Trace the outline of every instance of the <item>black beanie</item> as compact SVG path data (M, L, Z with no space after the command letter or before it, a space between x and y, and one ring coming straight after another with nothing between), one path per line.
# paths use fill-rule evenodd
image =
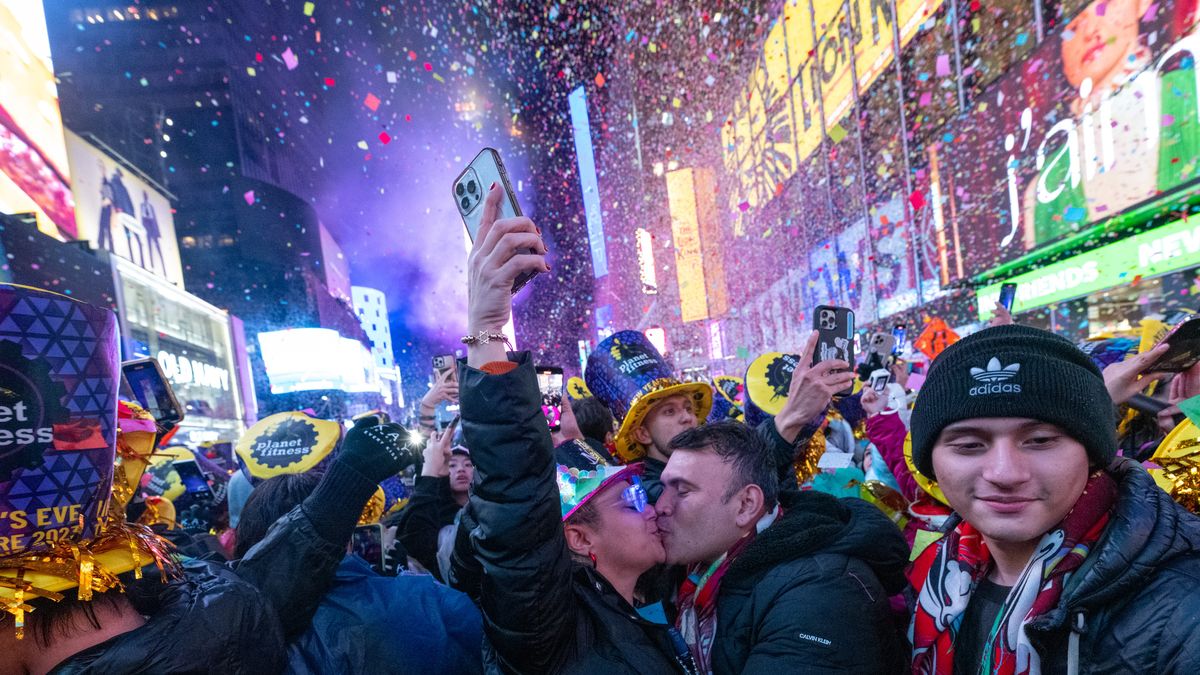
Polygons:
M911 418L912 458L918 471L936 481L932 460L932 449L943 428L959 421L978 418L1028 418L1054 424L1085 446L1092 466L1107 466L1116 454L1116 421L1113 403L1105 387L1102 374L1090 358L1068 340L1046 331L1016 324L984 329L950 346L935 359L917 397Z

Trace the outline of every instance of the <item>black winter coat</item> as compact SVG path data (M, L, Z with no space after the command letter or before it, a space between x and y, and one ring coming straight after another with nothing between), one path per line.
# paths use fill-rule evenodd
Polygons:
M908 548L900 531L877 507L858 499L839 499L816 491L787 491L779 497L785 513L755 539L731 565L720 585L717 606L718 624L710 663L716 675L743 673L851 673L860 674L904 672L909 662L908 650L892 614L888 597L904 590Z
M471 448L476 474L468 515L459 528L470 527L470 543L484 573L479 587L461 589L479 599L490 649L487 658L489 670L510 673L602 673L606 675L679 672L667 628L644 621L601 575L571 560L563 532L551 439L541 411L541 397L530 355L522 352L516 370L495 376L465 366L460 369L462 420L466 444ZM476 575L461 569L463 561L456 550L454 578Z
M437 557L439 535L443 527L453 525L461 508L454 498L448 477L419 476L412 497L399 516L396 535L407 553L419 563L439 581L443 581Z
M127 584L127 595L136 610L147 617L147 622L138 629L119 635L72 656L51 670L52 675L93 675L209 673L278 673L286 662L284 638L274 612L257 591L227 568L215 563L195 560L183 564L183 578L163 585L156 571L148 571L142 580Z
M1030 623L1026 630L1041 657L1043 673L1067 672L1068 661L1072 659L1071 639L1072 627L1080 625L1077 656L1080 674L1125 673L1200 674L1200 519L1177 504L1156 485L1152 477L1136 462L1123 458L1108 469L1119 484L1119 497L1108 525L1096 547L1073 576L1056 609Z

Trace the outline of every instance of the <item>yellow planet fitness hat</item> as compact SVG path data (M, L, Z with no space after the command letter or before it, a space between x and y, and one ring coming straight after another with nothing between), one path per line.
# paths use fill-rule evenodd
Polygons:
M256 482L282 475L306 472L321 464L335 449L341 436L342 427L338 422L315 418L298 411L278 413L264 418L248 429L236 446L236 453L251 478Z

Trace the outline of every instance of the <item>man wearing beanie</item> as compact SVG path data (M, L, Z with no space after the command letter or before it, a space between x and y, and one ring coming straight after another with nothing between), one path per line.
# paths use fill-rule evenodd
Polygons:
M1137 462L1116 457L1114 409L1100 372L1087 356L1066 339L1038 329L1011 325L988 328L951 346L935 360L915 405L911 421L913 461L918 470L938 484L955 512L942 539L921 552L909 574L918 596L910 633L914 672L945 675L965 673L1196 673L1200 665L1200 520L1172 501Z

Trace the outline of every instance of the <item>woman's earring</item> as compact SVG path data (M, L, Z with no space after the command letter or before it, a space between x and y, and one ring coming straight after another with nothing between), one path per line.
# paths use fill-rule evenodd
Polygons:
M590 552L589 551L588 555L593 567L593 569L596 569L597 565L597 559L594 553Z

